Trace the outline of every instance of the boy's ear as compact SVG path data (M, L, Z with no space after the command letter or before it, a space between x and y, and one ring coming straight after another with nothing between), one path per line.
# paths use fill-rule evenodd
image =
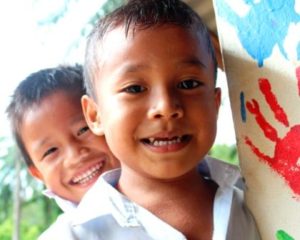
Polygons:
M89 127L93 133L99 136L104 135L103 129L102 127L100 115L98 110L97 105L93 99L86 95L85 95L81 97L81 102L83 113L85 117L85 119Z
M42 181L43 181L43 178L41 173L40 172L35 166L32 165L28 167L28 169L31 175L36 178Z

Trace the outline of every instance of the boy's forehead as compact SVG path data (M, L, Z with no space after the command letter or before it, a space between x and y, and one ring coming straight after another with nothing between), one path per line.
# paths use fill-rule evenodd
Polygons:
M140 25L136 24L132 24L128 26L125 26L125 23L121 23L107 29L103 36L103 40L112 34L116 32L120 35L123 35L124 38L132 38L136 35L140 33L147 32L153 33L153 34L158 30L167 29L171 28L180 30L184 31L186 35L193 35L199 38L200 41L204 41L206 40L204 35L203 32L191 26L190 27L182 26L178 24L167 23L163 24L157 24L149 26ZM112 35L115 36L117 35Z
M178 41L179 38L176 38L178 42L185 43L187 38L194 38L193 44L187 45L186 48L201 48L207 50L207 40L203 33L198 31L194 31L194 29L186 28L182 26L171 24L154 25L146 28L141 26L132 26L128 31L124 25L120 24L114 28L107 31L100 42L97 48L98 56L98 60L104 60L109 58L109 49L119 46L123 44L123 48L130 46L132 47L131 43L138 37L144 41L155 41L160 37L158 32L162 33L164 36L170 38L174 43L174 35L180 35L183 37ZM147 37L141 38L140 36L143 35ZM171 29L175 31L167 31ZM164 43L168 46L170 44ZM165 46L160 46L163 48Z
M139 66L149 63L151 55L155 60L150 64L157 64L160 60L161 53L165 56L170 56L170 58L164 58L165 61L178 61L178 65L183 63L192 64L200 66L201 64L206 66L210 65L212 58L207 48L207 40L201 34L177 25L165 24L142 29L138 28L129 31L127 35L125 27L121 25L107 32L104 37L97 50L98 60L98 66L96 71L94 71L96 82L95 82L98 86L99 80L107 77L108 75L111 76L112 72L107 70L106 65L107 66L114 62L113 72L116 72L116 69L121 69L121 65L125 66L127 63ZM169 51L169 55L165 53Z
M118 61L122 57L126 60L135 52L136 60L144 58L145 60L147 54L151 55L152 51L151 47L156 46L155 49L168 49L172 51L172 47L181 46L180 51L183 55L189 53L194 56L201 52L201 60L205 65L212 59L207 48L207 40L202 33L192 31L192 29L187 29L181 26L170 24L166 24L162 25L158 25L145 28L138 27L129 29L128 33L126 33L125 25L120 25L107 31L98 45L96 50L97 58L97 67L94 69L95 79L94 85L98 85L102 75L102 71L108 62ZM126 52L128 58L124 57L124 52ZM118 63L115 67L119 67ZM159 43L155 45L154 42Z

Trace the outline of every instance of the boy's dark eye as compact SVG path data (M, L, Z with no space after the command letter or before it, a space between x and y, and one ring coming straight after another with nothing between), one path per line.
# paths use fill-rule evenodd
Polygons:
M129 86L125 88L124 89L125 92L133 94L144 92L146 89L146 88L140 85L133 85Z
M183 89L193 89L199 87L201 84L202 83L196 80L191 79L189 80L185 80L180 82L177 86L178 88Z
M85 127L80 128L78 132L77 131L77 136L80 136L86 132L89 131L89 127L87 126L83 126Z
M42 158L44 158L53 153L58 150L57 149L56 147L51 147L53 148L50 148L44 153Z

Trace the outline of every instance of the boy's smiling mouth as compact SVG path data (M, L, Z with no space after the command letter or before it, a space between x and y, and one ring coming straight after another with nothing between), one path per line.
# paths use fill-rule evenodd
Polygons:
M101 174L101 170L104 164L104 162L102 161L93 166L86 171L75 177L71 180L71 184L75 185L76 184L84 184L88 182L94 178L99 176Z
M165 151L176 151L182 148L191 141L192 137L192 135L190 135L186 134L181 136L165 137L155 137L145 138L141 139L141 142L145 145L149 146L152 148L156 148L157 150L159 149L164 152Z

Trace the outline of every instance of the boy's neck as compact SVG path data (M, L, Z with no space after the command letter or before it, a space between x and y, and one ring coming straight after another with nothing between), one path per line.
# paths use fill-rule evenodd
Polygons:
M183 176L177 178L171 179L160 179L143 176L133 171L122 168L122 170L118 185L118 190L131 199L136 202L139 203L139 202L148 205L146 202L154 203L152 201L158 198L170 198L170 194L175 196L179 194L194 192L200 192L205 190L207 182L197 171L197 169L192 170Z
M144 177L133 172L122 169L122 171L118 186L118 190L135 202L148 210L186 235L190 239L202 239L197 237L193 237L194 235L199 236L199 232L202 232L209 239L212 233L213 223L213 218L212 213L214 196L217 188L216 184L211 181L205 179L194 169L183 176L172 180L164 180ZM187 224L182 224L184 220ZM200 219L197 221L194 219Z

